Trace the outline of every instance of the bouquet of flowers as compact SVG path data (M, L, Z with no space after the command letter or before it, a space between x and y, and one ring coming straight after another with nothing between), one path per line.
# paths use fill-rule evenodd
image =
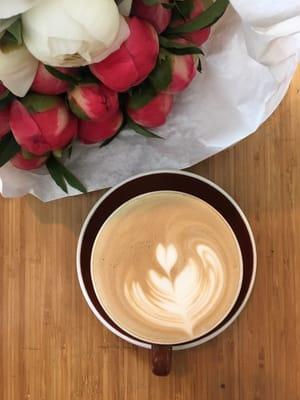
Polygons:
M200 57L204 55L200 47L210 36L210 27L224 14L229 0L124 0L119 4L112 0L1 0L0 13L0 167L10 161L15 168L27 170L37 169L44 165L55 182L67 193L67 184L85 193L85 186L64 166L64 160L72 155L72 144L76 139L87 145L98 144L102 147L108 144L127 126L140 135L155 139L160 138L152 129L163 125L172 109L176 95L188 87L201 67Z

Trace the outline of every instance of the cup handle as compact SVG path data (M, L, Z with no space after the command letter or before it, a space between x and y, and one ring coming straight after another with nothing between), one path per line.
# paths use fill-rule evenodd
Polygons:
M160 376L167 376L170 372L171 368L172 354L172 346L165 345L161 345L153 344L152 347L151 351L152 355L152 371L155 375Z

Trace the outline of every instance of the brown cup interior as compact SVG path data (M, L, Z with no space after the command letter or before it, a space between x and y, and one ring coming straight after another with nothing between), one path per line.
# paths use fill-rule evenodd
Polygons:
M99 230L106 220L116 209L129 200L139 195L151 192L166 190L182 192L193 195L205 201L215 208L226 220L231 227L238 241L241 251L243 263L243 279L241 289L238 297L231 311L221 323L208 333L191 341L179 344L180 346L197 341L211 335L220 329L230 321L238 311L243 303L248 293L254 272L254 252L253 243L250 236L249 230L242 216L234 204L229 200L227 196L205 180L201 180L196 176L173 172L159 172L134 178L113 190L99 205L94 212L87 225L82 238L80 257L80 266L82 278L85 288L92 303L100 315L113 327L125 336L129 338L144 342L139 339L131 335L124 331L112 321L103 309L97 298L92 282L90 265L93 245Z

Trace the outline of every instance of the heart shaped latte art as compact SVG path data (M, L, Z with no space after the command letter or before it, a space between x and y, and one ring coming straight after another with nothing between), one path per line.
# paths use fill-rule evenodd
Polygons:
M146 281L147 291L143 289L143 285L138 281L134 280L130 283L126 282L124 289L126 298L129 303L141 317L158 326L180 329L185 332L188 336L193 337L194 333L194 328L200 320L214 308L218 302L224 286L224 272L219 257L213 249L204 244L200 244L196 245L196 253L198 257L190 257L178 274L171 273L178 259L178 252L174 244L169 244L165 246L161 243L156 246L156 258L160 271L154 268L149 270Z

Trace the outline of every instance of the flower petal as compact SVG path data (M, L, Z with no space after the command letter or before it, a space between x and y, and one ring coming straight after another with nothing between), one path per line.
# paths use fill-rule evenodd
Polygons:
M112 44L107 50L102 52L100 55L93 57L93 59L92 63L96 63L101 61L108 57L111 54L119 49L124 41L129 37L130 33L130 31L128 25L123 17L120 17L120 21L119 30L117 36Z
M14 136L19 145L28 151L36 155L42 155L49 151L50 151L50 146L45 140L43 136L39 127L27 110L18 100L14 100L11 107L10 116L10 126Z
M23 32L24 42L31 53L39 60L45 64L57 67L73 67L82 66L87 64L80 54L80 51L84 45L82 40L63 39L55 37L48 37L43 35L31 27Z
M0 50L0 79L7 88L14 94L18 96L23 97L27 93L30 88L35 76L38 66L38 62L28 51L25 46L16 47L8 52L4 52Z
M120 20L119 19L119 12L116 3L112 0L89 0L88 5L86 0L77 0L74 6L74 0L62 0L63 7L67 14L83 28L85 32L90 34L96 41L100 41L104 43L106 47L110 46L116 37L119 29Z
M129 29L124 19L120 17L117 6L113 0L89 0L89 7L86 6L86 0L77 0L76 2L69 0L44 0L39 4L22 15L23 31L24 41L29 51L38 59L46 64L59 67L74 67L87 65L101 60L105 58L120 47L123 42L129 35Z
M23 32L25 36L28 34L36 32L40 35L47 37L51 37L75 40L92 40L93 38L79 22L74 19L62 5L60 0L43 0L40 4L28 11L22 15ZM77 3L73 3L73 7L77 7Z
M1 0L0 3L0 18L9 18L18 14L20 14L26 11L32 7L40 1L41 0Z

